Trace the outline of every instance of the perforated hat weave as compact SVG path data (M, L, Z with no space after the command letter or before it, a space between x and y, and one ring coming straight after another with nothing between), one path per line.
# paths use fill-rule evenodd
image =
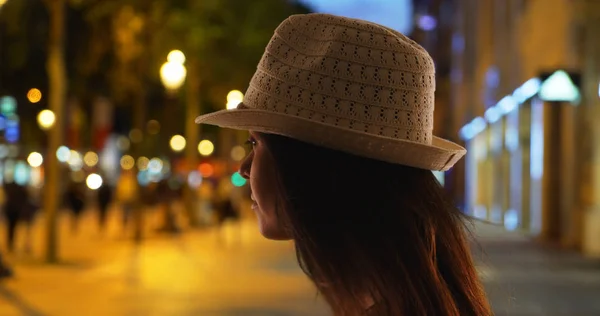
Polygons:
M434 64L428 53L415 42L397 31L365 21L323 14L293 15L280 24L268 45L247 90L242 103L235 110L225 110L199 116L196 122L237 129L250 130L287 136L295 139L365 157L430 170L449 170L466 152L465 148L432 135L433 123L435 80Z

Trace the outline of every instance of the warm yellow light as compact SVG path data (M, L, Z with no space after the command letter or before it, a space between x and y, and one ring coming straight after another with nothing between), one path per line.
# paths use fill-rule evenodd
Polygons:
M165 63L161 66L160 73L161 80L164 86L169 90L176 90L180 88L183 84L185 80L187 74L187 70L183 64L169 61Z
M246 151L244 147L242 146L236 146L232 148L231 153L231 158L235 161L241 161L246 155Z
M43 162L43 157L40 153L36 152L31 152L27 159L27 161L30 166L36 168L41 166Z
M46 130L52 128L55 122L56 118L54 113L50 110L45 109L47 110L43 110L38 114L37 119L39 125L42 129Z
M126 151L129 150L130 146L130 142L128 138L124 136L119 136L117 139L117 148L122 151Z
M101 176L97 174L93 173L89 175L86 180L87 187L93 190L96 190L102 186L103 181Z
M36 88L33 88L28 91L27 96L28 100L32 103L36 103L40 101L42 98L42 94L40 90Z
M83 160L85 164L89 167L93 167L94 166L98 163L99 159L98 155L94 152L90 152L92 151L85 153Z
M176 135L172 137L170 141L170 146L173 151L179 152L183 150L185 148L186 144L186 140L183 136L179 135Z
M147 157L141 156L143 157L138 158L137 163L138 170L143 171L147 169L148 168L149 160Z
M76 171L81 169L83 165L83 161L80 153L74 150L70 150L70 152L69 157L67 162L72 170Z
M121 167L125 170L129 170L133 168L135 164L135 161L133 157L129 155L125 155L121 158L120 163Z
M243 100L244 95L241 91L237 90L233 90L228 93L227 97L227 101L226 108L230 110L231 109L235 109Z
M166 61L180 64L184 64L186 60L186 58L183 52L179 50L173 50L168 54L167 59L168 60Z
M198 146L198 150L200 154L204 156L208 156L212 154L214 150L214 144L209 140L203 140L199 142Z

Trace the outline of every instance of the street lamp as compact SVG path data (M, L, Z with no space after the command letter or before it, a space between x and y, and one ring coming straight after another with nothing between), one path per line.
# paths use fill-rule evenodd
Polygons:
M179 135L176 135L172 137L170 141L170 146L173 151L177 152L181 152L186 146L186 140L183 136Z
M187 73L186 67L182 64L185 62L185 56L182 52L178 50L174 50L169 53L167 57L167 61L161 66L160 71L161 82L169 91L174 92L178 90L183 84L185 80Z
M41 166L43 162L43 157L40 153L36 152L33 152L28 156L27 161L31 167L36 168Z
M49 110L45 109L47 110L43 110L38 114L37 119L37 121L41 129L46 130L48 130L53 127L56 120L56 117L53 111Z
M233 90L228 93L227 97L227 101L226 108L229 110L237 108L237 107L243 100L244 95L241 91L237 90Z
M180 50L173 50L167 55L167 60L160 69L160 75L161 81L167 91L166 102L164 109L164 118L163 120L164 132L168 134L172 132L173 124L173 116L171 114L177 102L177 91L181 88L185 81L187 73L186 67L182 64L185 62L185 56Z
M209 140L202 140L198 145L198 152L203 156L208 156L212 154L214 150L214 144Z
M172 50L167 56L167 61L181 64L184 64L186 60L185 56L183 52L179 50Z

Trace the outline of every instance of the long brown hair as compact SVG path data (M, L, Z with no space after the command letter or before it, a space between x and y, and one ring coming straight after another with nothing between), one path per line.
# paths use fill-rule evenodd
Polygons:
M431 171L368 159L305 143L278 135L259 134L274 160L280 186L274 190L279 202L278 218L289 230L293 237L300 266L313 281L336 315L493 315L476 271L467 242L464 217L447 196ZM374 302L372 312L367 312L369 301Z

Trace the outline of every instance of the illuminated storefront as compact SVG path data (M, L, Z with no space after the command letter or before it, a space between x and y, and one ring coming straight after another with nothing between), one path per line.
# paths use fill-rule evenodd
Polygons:
M467 150L465 176L465 211L475 217L503 225L510 230L522 230L534 235L552 239L569 238L573 233L573 217L570 212L574 204L575 154L575 106L579 101L578 87L572 81L573 77L563 71L556 71L550 75L531 79L486 111L484 117L477 117L461 129L460 136L466 143Z

